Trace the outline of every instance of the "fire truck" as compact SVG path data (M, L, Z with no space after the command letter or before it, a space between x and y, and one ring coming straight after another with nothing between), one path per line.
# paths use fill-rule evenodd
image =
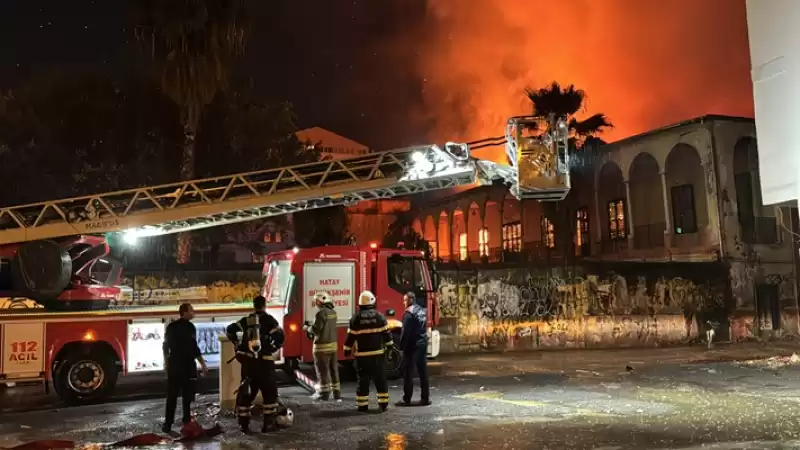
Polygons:
M178 314L174 307L141 307L109 308L110 302L120 294L121 264L110 257L105 233L119 232L126 241L247 221L306 210L407 195L471 184L504 183L515 197L554 201L563 198L569 190L567 125L562 118L510 118L506 136L509 165L472 158L468 144L426 145L368 154L362 156L37 203L0 208L0 296L24 296L44 305L44 309L14 310L0 314L0 381L10 386L35 382L50 386L69 404L96 402L112 392L119 376L162 370L160 346L166 323ZM341 282L350 276L348 289L374 288L386 313L397 308L405 285L429 300L436 282L429 267L413 251L328 247L269 256L265 292L273 301L271 312L279 310L291 337L311 314L305 290L321 288L329 267ZM204 305L196 308L200 346L210 355L218 355L216 336L224 326L251 309L248 305ZM308 359L308 342L290 338L284 351L290 362ZM341 305L342 320L352 314L352 304ZM295 281L304 291L284 288ZM410 266L411 273L405 282L400 274Z
M413 291L418 302L423 302L429 307L428 322L429 345L428 356L434 359L439 353L439 333L434 327L439 323L435 294L438 290L438 275L423 252L397 249L382 249L372 244L366 247L344 246L332 246L279 252L269 255L265 264L265 283L264 292L271 314L284 324L287 339L282 351L283 367L291 377L299 362L313 362L312 344L301 328L305 322L313 323L317 309L313 304L314 294L323 290L332 297L338 317L338 342L344 342L349 321L356 311L355 301L359 292L369 289L377 296L376 308L386 316L397 343L403 325L396 317L403 309L403 295ZM403 354L393 347L386 355L386 367L390 375L398 376ZM339 361L348 361L339 347Z

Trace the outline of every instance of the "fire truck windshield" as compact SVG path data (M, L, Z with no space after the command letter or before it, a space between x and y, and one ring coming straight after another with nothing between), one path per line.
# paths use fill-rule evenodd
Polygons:
M269 266L265 282L264 295L267 300L267 306L285 306L287 301L289 288L291 277L290 269L291 261L285 260L283 261L273 261Z
M387 271L388 284L394 290L404 294L408 292L414 292L418 298L425 298L428 290L425 279L424 272L428 269L424 259L419 257L397 255L393 255L388 258Z

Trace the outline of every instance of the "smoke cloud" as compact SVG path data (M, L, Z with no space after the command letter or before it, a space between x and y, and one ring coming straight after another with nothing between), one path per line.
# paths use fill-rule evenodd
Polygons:
M418 42L417 74L424 84L422 112L433 122L432 139L465 141L503 134L503 127L508 116L529 113L531 107L523 92L526 87L538 88L554 80L583 89L588 93L586 113L604 112L616 126L602 137L607 140L616 140L675 122L706 114L752 116L753 106L744 0L674 0L666 1L614 0L427 0L426 32L419 34L425 42ZM484 157L500 157L503 150L499 148Z

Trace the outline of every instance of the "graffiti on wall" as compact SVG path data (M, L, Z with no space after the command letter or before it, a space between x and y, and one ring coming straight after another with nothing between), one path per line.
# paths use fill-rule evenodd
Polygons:
M460 344L479 344L484 347L505 347L522 342L537 346L556 346L565 347L585 345L587 340L600 342L602 333L617 341L635 340L642 343L655 341L657 323L648 318L654 316L676 316L674 321L661 318L663 327L669 321L670 333L690 334L691 322L684 319L700 312L724 308L725 288L722 279L694 280L682 277L655 274L643 275L608 272L605 276L593 275L572 275L564 277L532 272L516 268L500 271L442 272L439 296L439 311L442 318L456 320L457 339Z
M207 303L250 303L255 296L260 294L262 286L261 274L256 272L217 273L211 272L190 272L182 275L177 275L166 273L151 273L144 275L134 275L125 279L120 297L113 305L117 306L138 305L163 305L178 304L182 302Z

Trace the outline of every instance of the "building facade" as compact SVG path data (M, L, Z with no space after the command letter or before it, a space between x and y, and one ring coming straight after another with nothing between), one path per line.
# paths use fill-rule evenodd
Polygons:
M754 123L751 119L707 115L609 144L589 157L575 158L585 162L574 171L572 190L566 200L557 204L512 199L501 187L481 187L462 192L437 203L416 207L414 229L428 240L445 276L440 299L442 317L450 317L453 334L467 345L489 345L499 322L505 324L499 338L501 346L519 340L520 326L524 336L542 336L557 320L571 320L561 338L547 338L556 345L584 346L611 338L596 329L600 317L611 335L628 333L625 342L691 339L710 326L716 326L718 335L727 339L741 339L767 332L797 332L795 265L797 251L792 232L796 209L761 205ZM639 323L635 332L612 331L622 323ZM655 330L656 322L672 330ZM586 325L591 317L596 323L591 327Z

